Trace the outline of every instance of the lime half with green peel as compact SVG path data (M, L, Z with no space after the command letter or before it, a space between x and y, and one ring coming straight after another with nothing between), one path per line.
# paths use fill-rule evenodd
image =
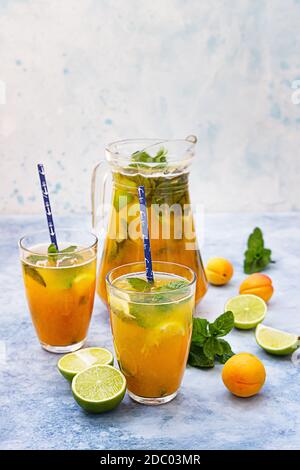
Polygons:
M287 355L293 353L298 347L300 345L298 336L294 334L289 333L266 326L262 325L258 325L255 332L256 340L259 346L269 353L276 355Z
M72 381L72 393L77 403L85 410L92 413L100 413L112 410L117 406L118 406L124 397L126 389L126 380L123 374L117 369L109 365L94 365L76 375Z
M232 311L234 318L234 326L239 329L251 329L257 326L265 317L267 310L266 304L263 299L255 295L249 294L243 294L234 297L228 300L225 306L225 311Z
M62 375L68 380L71 381L76 374L92 366L97 364L106 365L113 365L113 361L114 361L112 353L106 349L102 348L94 347L90 347L71 353L65 355L59 359L57 366Z

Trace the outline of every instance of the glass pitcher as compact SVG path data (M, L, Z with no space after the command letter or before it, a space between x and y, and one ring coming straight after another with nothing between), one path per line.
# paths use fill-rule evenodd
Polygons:
M176 140L141 139L120 141L109 144L106 149L106 161L102 161L94 168L92 178L92 208L93 228L100 238L106 225L107 226L99 269L97 291L102 300L107 303L105 276L111 269L128 263L144 261L144 250L140 224L140 210L137 187L144 184L146 197L148 220L152 257L153 261L168 261L185 265L194 270L197 276L196 303L206 294L207 282L195 233L193 216L190 204L189 185L189 168L195 154L196 136L190 136L185 139ZM111 199L108 203L108 192L111 191ZM108 223L104 223L108 214Z

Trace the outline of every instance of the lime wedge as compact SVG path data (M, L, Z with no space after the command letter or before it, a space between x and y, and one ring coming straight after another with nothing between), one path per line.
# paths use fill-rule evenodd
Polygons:
M125 394L126 388L126 380L123 374L117 369L109 365L95 365L79 373L73 378L72 385L72 393L77 403L84 409L89 412L96 413L100 413L114 409L122 400Z
M113 365L113 356L111 352L104 348L90 347L71 353L65 355L59 359L57 366L62 375L68 380L71 381L76 374L88 368L93 365L97 364L106 365Z
M258 325L255 332L256 340L259 346L268 352L275 355L285 355L290 354L295 351L299 347L299 343L297 335L292 334L263 325Z
M243 294L234 297L228 300L225 306L225 311L232 311L234 316L234 327L241 329L249 329L253 328L259 324L265 317L267 311L267 307L265 302L259 297L255 295L249 294Z
M124 316L130 316L130 314L129 310L130 310L129 306L130 296L124 293L124 298L121 298L116 295L110 295L109 298L109 304L111 309L118 312L122 312Z

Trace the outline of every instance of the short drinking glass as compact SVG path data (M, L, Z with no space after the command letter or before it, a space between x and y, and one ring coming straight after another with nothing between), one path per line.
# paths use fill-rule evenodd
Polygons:
M97 237L88 232L68 229L56 231L59 248L58 253L48 253L49 235L47 231L43 231L21 238L19 244L23 275L28 304L35 329L42 347L51 352L62 353L78 350L84 344L90 322L94 301L96 273Z
M195 295L196 275L190 268L178 264L166 262L153 262L154 278L154 284L149 284L146 280L144 269L144 263L132 263L115 268L108 273L106 280L111 319L111 324L115 350L119 365L126 378L128 391L131 398L140 403L154 405L168 402L175 397L180 386L188 357L192 328L192 319L195 303Z

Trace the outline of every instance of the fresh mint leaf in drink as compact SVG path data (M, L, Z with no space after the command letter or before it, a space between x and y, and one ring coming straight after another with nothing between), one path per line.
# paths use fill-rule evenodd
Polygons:
M26 261L30 263L35 264L39 261L47 261L48 259L48 257L44 255L28 255L30 256L26 257Z
M261 271L265 269L269 263L274 263L271 258L272 253L270 249L265 248L262 230L258 227L256 227L249 237L247 243L247 249L245 253L244 264L244 271L246 274L250 274Z
M214 367L215 362L217 361L223 364L234 354L228 342L221 338L219 338L228 334L234 326L234 317L232 311L227 311L221 315L212 323L205 319L197 318L193 318L193 328L190 351L188 362L192 367Z
M131 287L136 290L140 292L144 292L148 290L150 290L150 284L146 281L140 278L129 277L127 280Z
M56 255L58 253L58 249L56 248L55 244L51 243L48 247L48 251L47 249L48 255L48 261L51 263L56 263L58 258Z
M46 287L46 283L43 278L40 274L37 269L27 264L23 263L23 266L25 273L35 281L42 285L44 287Z
M54 244L52 242L48 247L48 254L54 254L58 252L58 250Z
M145 151L138 151L134 152L131 156L131 160L133 163L129 166L134 167L138 166L136 165L137 163L139 167L143 167L146 168L150 166L146 164L159 163L159 165L156 165L151 168L155 169L155 170L163 168L167 163L167 159L166 156L168 152L164 147L161 147L158 151L154 157L152 157Z
M68 247L62 250L61 249L61 253L74 253L72 252L76 251L77 247L77 245L72 245Z
M186 287L188 284L188 282L184 280L179 280L181 281L170 281L169 283L165 284L158 289L162 291L167 290L177 290Z

